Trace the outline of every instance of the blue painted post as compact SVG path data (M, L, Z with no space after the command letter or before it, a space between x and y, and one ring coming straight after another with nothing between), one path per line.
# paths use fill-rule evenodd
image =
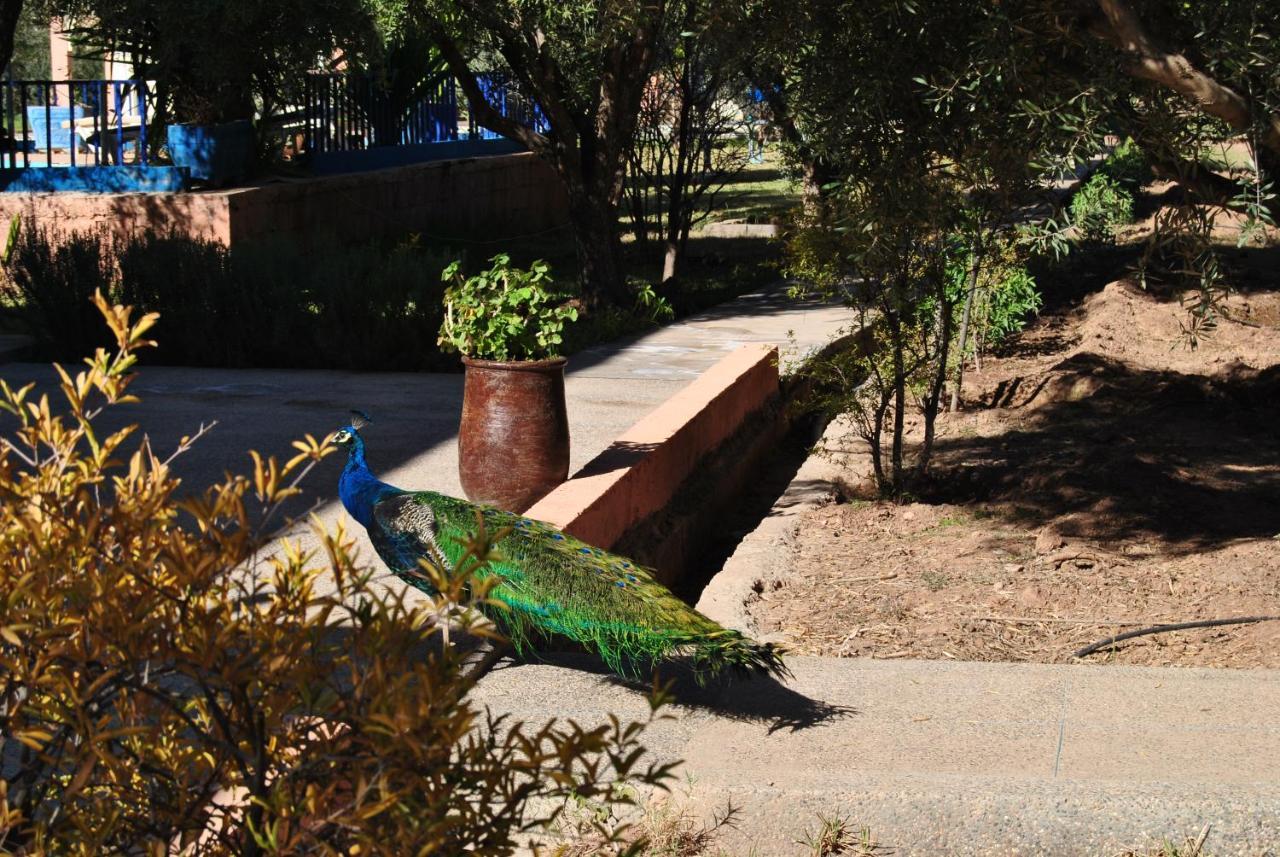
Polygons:
M148 154L146 134L148 126L146 96L146 87L144 81L139 81L137 85L140 122L138 149L141 162L144 166L148 164Z
M303 144L307 152L311 152L313 147L311 126L312 128L311 75L304 76L303 99L303 116L304 120L303 139Z
M27 144L28 124L28 105L27 82L24 81L20 83L21 89L21 99L22 109L21 113L23 120L22 151L25 170L30 167L30 155L29 148Z
M106 86L105 81L99 81L87 87L95 100L94 112L95 137L98 142L95 153L95 159L96 165L101 166L104 162L104 154L109 159L109 150L104 151L107 137L110 129L109 107L106 103Z
M72 82L68 81L67 85L69 102L69 119L74 121L76 113L75 109L76 105L75 99L74 86ZM75 143L75 138L74 129L72 129L68 148L70 155L70 164L73 169L76 165L75 155L77 147Z
M52 166L52 134L51 103L52 99L56 94L52 81L50 81L45 84L43 100L45 108L45 135L47 151L46 156L46 166Z
M16 167L16 151L17 137L14 119L13 98L13 86L12 71L11 66L6 76L5 107L7 119L7 130L10 138L13 142L8 152L8 164L10 168ZM4 158L0 156L0 164L4 163Z
M124 165L124 133L123 122L124 100L120 83L116 81L112 84L116 114L116 165ZM105 86L104 82L104 101L105 99Z

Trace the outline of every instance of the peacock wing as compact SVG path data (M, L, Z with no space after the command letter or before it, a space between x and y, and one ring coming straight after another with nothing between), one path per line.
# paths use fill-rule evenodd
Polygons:
M502 579L491 595L508 607L494 617L518 646L534 631L564 635L597 650L610 666L619 670L623 660L654 660L723 635L741 635L726 630L689 606L654 579L652 571L622 556L592 546L543 522L489 507L477 506L455 498L420 491L416 501L433 507L442 551L456 562L476 527L477 511L490 534L502 529L510 530L496 545L497 558L487 570Z
M435 511L430 503L422 503L413 493L401 493L379 500L373 507L374 526L368 528L370 538L380 557L394 573L412 585L430 594L434 594L434 588L420 570L419 560L425 559L447 570L452 562L441 548Z

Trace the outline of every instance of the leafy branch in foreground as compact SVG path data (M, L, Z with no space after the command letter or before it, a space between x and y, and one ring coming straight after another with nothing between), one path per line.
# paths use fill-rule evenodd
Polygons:
M440 587L439 604L375 585L344 532L320 532L317 553L287 541L275 546L254 521L297 493L304 473L333 450L309 436L287 462L254 454L250 469L195 494L181 494L170 464L145 438L127 453L134 426L104 435L94 423L103 409L129 401L130 371L157 317L138 317L97 297L116 344L97 351L76 374L58 366L63 414L48 396L0 382L0 404L18 427L0 440L0 723L6 764L0 787L0 852L31 854L506 854L557 816L569 798L625 802L623 784L661 786L671 765L642 765L644 722L582 726L572 722L516 723L480 710L468 697L474 683L432 619L444 602L458 606L464 626L486 591L472 579L491 551L491 536L479 533L458 573L424 567Z

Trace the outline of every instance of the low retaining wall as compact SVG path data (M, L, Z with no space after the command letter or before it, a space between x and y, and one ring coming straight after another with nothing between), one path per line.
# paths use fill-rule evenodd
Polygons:
M25 221L55 233L102 231L116 237L145 231L178 232L196 238L231 244L271 235L290 235L305 240L356 242L417 232L440 238L481 238L498 242L561 227L568 222L568 199L552 166L528 152L457 160L445 160L356 174L283 181L246 188L185 193L12 193L0 194L0 222L19 212Z
M316 152L311 155L310 168L315 175L322 176L365 172L443 160L453 160L515 153L525 151L519 143L505 139L487 140L458 140L429 143L378 147L348 151Z
M776 346L752 344L734 351L619 437L611 446L527 511L529 517L550 522L589 543L609 548L635 528L648 523L665 510L698 467L748 424L768 435L776 421L776 409L770 409L779 397L778 353ZM681 549L673 550L662 535L655 535L639 560L657 566L662 578L669 579L678 574ZM683 533L672 533L682 546L687 540Z

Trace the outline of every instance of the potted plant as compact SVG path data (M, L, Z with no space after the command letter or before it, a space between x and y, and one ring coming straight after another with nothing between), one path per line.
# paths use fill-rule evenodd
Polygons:
M565 358L559 354L565 324L578 320L577 307L554 288L547 263L536 260L527 271L512 265L506 253L490 258L491 269L464 279L457 261L444 268L441 279L452 282L445 294L445 312L438 343L446 350L460 351L465 369L463 406L459 435L459 466L462 487L468 499L520 513L567 478L570 446L564 388Z
M253 107L247 82L237 85L225 81L217 91L207 83L182 83L174 86L174 108L177 121L166 125L166 147L173 165L186 169L190 179L216 187L225 186L241 179L248 174L254 148Z

